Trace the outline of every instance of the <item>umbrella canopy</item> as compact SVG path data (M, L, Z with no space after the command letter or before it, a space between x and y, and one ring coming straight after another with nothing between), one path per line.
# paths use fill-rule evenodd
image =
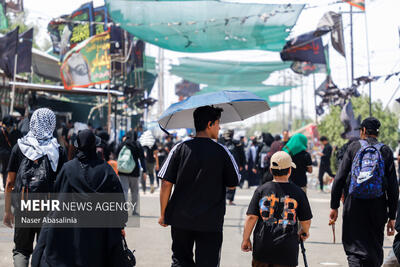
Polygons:
M269 110L270 108L266 101L252 93L245 91L221 91L219 92L192 96L181 102L173 104L162 114L158 122L162 128L167 129L190 128L194 128L193 113L195 109L202 106L211 105L215 107L219 107L224 110L222 113L220 123L227 123L244 120L258 114Z

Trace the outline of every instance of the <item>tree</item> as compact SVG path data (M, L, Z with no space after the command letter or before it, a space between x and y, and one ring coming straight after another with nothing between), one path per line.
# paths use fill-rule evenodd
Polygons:
M397 147L398 133L398 116L393 112L387 109L383 109L382 101L377 101L372 103L372 115L381 121L379 140L393 148ZM320 134L326 136L330 139L331 143L339 147L345 144L348 140L342 139L340 135L344 132L344 127L340 120L341 107L331 105L329 114L323 117L323 118L318 126L318 130ZM356 98L354 96L351 100L353 104L354 112L355 116L361 115L362 120L369 116L369 100L367 96L363 96Z

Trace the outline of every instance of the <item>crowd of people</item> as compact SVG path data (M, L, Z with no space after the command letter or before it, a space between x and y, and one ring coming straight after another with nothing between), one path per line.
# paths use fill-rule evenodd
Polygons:
M298 132L290 137L289 130L275 137L269 133L263 133L261 138L252 137L247 141L245 137L235 138L232 129L219 136L222 109L207 106L195 109L193 116L196 134L183 140L174 140L170 134L161 142L150 133L139 130L127 132L118 143L112 142L107 132L101 128L95 129L70 122L56 130L56 116L51 110L44 108L36 110L28 121L28 130L21 131L11 117L3 118L0 135L0 157L3 168L5 199L4 225L13 228L15 216L21 216L20 210L10 208L14 205L12 193L16 193L23 198L29 193L110 193L121 194L123 202L128 200L130 190L133 205L132 216L140 216L139 191L142 184L143 194L147 192L147 177L150 185L150 194L160 187L160 213L159 224L163 227L171 226L172 250L172 266L219 266L223 239L223 228L226 205L235 205L234 200L237 187L258 186L248 206L241 247L244 252L252 251L253 259L249 265L257 267L298 266L299 242L305 241L310 235L310 228L313 215L307 196L308 173L312 173L315 164L310 153L308 137ZM318 179L323 193L325 172L332 180L330 224L334 224L338 218L338 208L343 202L343 245L350 266L381 266L383 262L383 242L385 225L389 236L400 230L400 220L395 222L398 206L399 188L393 154L390 148L378 141L380 121L371 117L361 123L359 138L351 140L337 152L338 170L336 174L331 173L331 158L334 150L325 136L320 137L321 147ZM30 257L32 266L44 267L57 266L134 266L127 264L124 243L124 227L128 217L124 215L117 227L105 228L91 228L15 227L13 258L15 267L29 266ZM392 254L400 260L400 235L395 238Z

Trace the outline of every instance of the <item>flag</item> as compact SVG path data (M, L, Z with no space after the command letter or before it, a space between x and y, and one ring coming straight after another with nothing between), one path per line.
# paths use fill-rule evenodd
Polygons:
M17 69L16 73L31 72L32 59L32 55L33 33L33 28L31 28L31 29L19 35L19 41L17 51L18 56L17 63ZM14 69L14 60L12 65Z
M76 10L69 16L69 20L76 21L84 21L89 23L76 23L70 22L71 33L72 32L70 39L70 44L71 48L75 47L79 43L85 40L94 35L94 28L92 24L94 15L93 2L88 3L84 4Z
M14 70L13 67L14 66L15 56L17 52L18 40L18 35L19 27L17 27L12 31L8 32L5 36L0 38L0 69L2 69L7 77L13 77Z
M330 11L330 12L325 13L318 23L317 29L314 34L316 36L320 36L330 31L331 33L331 41L333 46L341 55L345 57L345 47L343 31L343 27L342 18L341 14L339 14Z
M105 24L95 24L95 34L99 34L103 32L108 30L108 21L107 10L106 6L102 6L100 7L94 8L94 21L97 22L101 22Z
M24 11L23 4L23 0L6 0L7 9L12 12L17 13L22 12Z
M360 136L359 135L358 127L360 126L361 122L361 116L359 116L356 119L354 113L353 109L352 102L349 100L344 106L341 113L340 118L341 121L344 126L344 132L340 136L344 139L350 139L356 137Z
M68 15L64 15L59 18L51 20L48 25L47 29L50 35L51 40L53 45L53 53L56 54L60 54L60 49L61 51L60 45L61 41L61 37L64 31L64 27L68 27L65 21L64 20L68 18Z
M0 29L7 29L8 27L8 20L6 14L6 5L5 0L0 0Z
M110 36L109 32L104 32L104 33L90 37L77 45L67 53L61 67L61 77L63 81L65 89L71 89L75 87L88 87L92 85L106 83L110 82L111 63L110 50Z
M349 3L349 4L358 8L364 11L365 11L365 0L342 0L345 2Z
M321 64L314 64L310 62L294 61L291 65L291 67L290 67L295 73L307 76L313 73L326 71L326 69L325 65Z
M326 64L326 61L321 37L315 37L314 32L310 32L299 36L287 42L280 54L283 61L302 61L314 63L319 64Z

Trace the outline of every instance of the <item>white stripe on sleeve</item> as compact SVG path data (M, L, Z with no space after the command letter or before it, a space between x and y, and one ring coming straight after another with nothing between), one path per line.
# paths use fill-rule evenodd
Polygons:
M229 156L235 169L238 179L239 183L241 179L241 176L239 170L239 169L235 160L233 156L230 152L228 148L225 146L219 143L218 144L223 147Z

